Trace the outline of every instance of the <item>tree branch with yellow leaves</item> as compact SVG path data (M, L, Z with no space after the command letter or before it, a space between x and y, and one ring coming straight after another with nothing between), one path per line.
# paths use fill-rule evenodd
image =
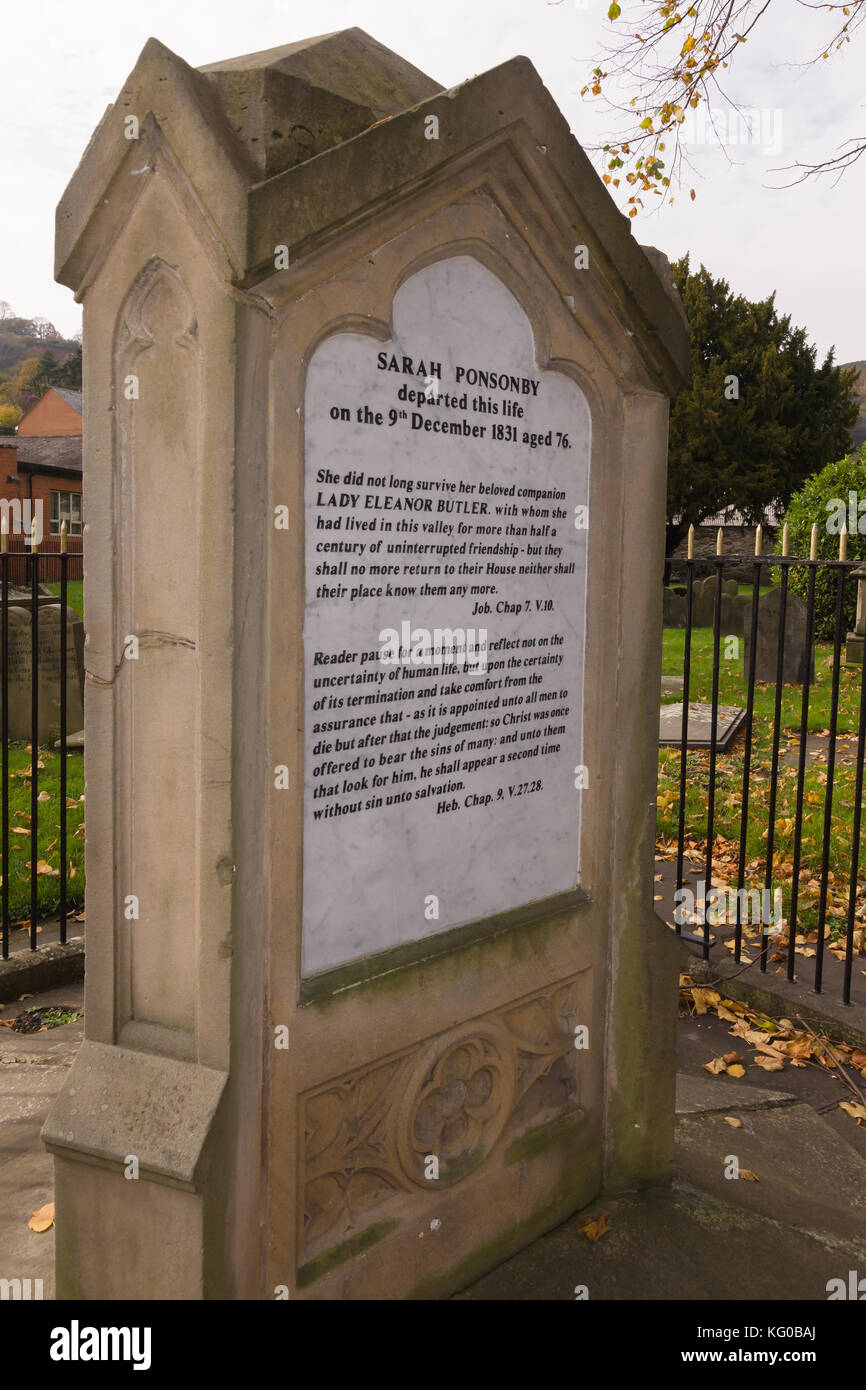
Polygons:
M690 5L672 0L643 0L623 6L612 0L607 15L618 34L617 41L605 48L602 64L595 67L580 94L603 98L609 110L625 121L615 141L594 148L606 155L605 183L618 189L623 181L632 189L627 201L630 218L648 206L643 196L673 203L673 190L685 186L685 170L692 167L681 133L689 113L703 106L718 143L722 146L711 104L718 99L733 111L741 111L726 89L736 55L775 2L777 9L782 0L695 0ZM866 18L866 0L840 5L795 0L804 9L825 11L832 17L829 42L803 66L821 62L850 41L853 33ZM819 163L790 166L800 172L793 183L817 174L843 172L866 151L866 138L851 138L839 153Z

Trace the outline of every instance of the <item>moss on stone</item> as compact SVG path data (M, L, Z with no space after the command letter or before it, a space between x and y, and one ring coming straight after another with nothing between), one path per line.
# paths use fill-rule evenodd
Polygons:
M363 1252L388 1235L400 1225L399 1220L394 1219L374 1224L342 1243L328 1250L299 1268L297 1276L297 1287L307 1287L333 1268Z
M360 961L350 963L307 981L302 990L302 1002L318 1009L333 1007L350 987L360 991L363 999L377 1000L383 993L409 990L424 972L437 969L445 978L456 972L461 975L480 966L479 955L495 949L508 954L501 966L513 966L544 949L547 943L571 928L575 909L588 903L587 897L578 890L540 905L548 910L536 916L532 907L502 914L416 942L408 943ZM492 963L488 960L483 963L489 968Z
M586 1118L586 1114L581 1108L567 1112L542 1125L532 1129L511 1143L503 1155L503 1164L508 1165L526 1160L570 1135L581 1127Z

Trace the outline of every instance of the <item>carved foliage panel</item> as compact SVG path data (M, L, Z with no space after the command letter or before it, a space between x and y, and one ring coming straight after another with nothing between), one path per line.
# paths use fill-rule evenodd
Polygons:
M437 1189L454 1186L485 1163L497 1147L579 1105L578 1057L573 1041L584 977L578 975L421 1042L390 1058L350 1072L299 1097L299 1121L305 1149L302 1176L303 1230L301 1260L338 1244L373 1223L388 1216L411 1195L430 1190L429 1159L434 1156L438 1165Z

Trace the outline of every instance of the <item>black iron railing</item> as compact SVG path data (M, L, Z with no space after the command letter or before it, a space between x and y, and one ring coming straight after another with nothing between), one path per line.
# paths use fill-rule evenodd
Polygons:
M716 557L695 559L691 537L687 559L674 562L685 584L685 634L676 857L676 889L678 898L685 882L686 837L707 838L703 873L706 894L713 884L719 727L723 584L727 568L752 568L745 716L737 747L743 755L735 920L725 919L727 930L733 929L733 958L739 963L743 953L743 905L747 897L747 846L752 808L754 727L761 588L772 582L771 570L778 571L778 626L766 834L764 889L772 894L780 772L780 751L790 575L797 570L806 573L806 661L802 676L790 899L787 915L787 943L783 946L787 979L795 979L803 856L803 819L813 655L815 647L816 578L820 570L835 574L835 613L832 644L832 669L820 863L820 880L814 960L814 990L823 991L839 709L846 602L851 585L861 584L857 628L862 628L866 571L847 559L847 534L842 533L838 560L817 559L817 528L813 529L810 559L789 556L786 533L781 554L763 555L760 527L754 556L724 555L720 530ZM712 678L705 824L698 826L688 816L690 694L693 678L694 595L697 567L716 573L712 623ZM841 994L843 1002L850 1005L855 954L866 741L866 643L863 639L859 663L860 694L850 853ZM702 947L703 959L709 959L714 939L706 910L690 917L698 931L684 930L686 923L675 915L676 931ZM767 972L773 928L762 920L759 971Z
M69 683L77 679L83 706L83 651L70 651L69 620L78 616L69 606L69 584L83 578L83 553L68 553L64 525L56 550L40 552L34 537L26 553L10 549L5 520L0 538L0 850L2 854L2 884L0 888L0 929L3 959L8 959L12 942L20 949L25 939L13 938L13 923L11 835L17 830L29 837L29 921L25 921L27 946L36 951L40 926L39 878L42 872L57 878L56 904L48 915L57 922L57 940L67 942L70 916L69 865L68 738L80 729L69 729ZM59 788L57 794L57 832L51 844L41 844L39 822L42 759L50 746L59 752ZM40 689L46 690L45 654L40 647L40 634L47 627L46 605L59 605L59 620L51 627L58 633L58 660L52 663L52 709L40 705ZM29 827L10 826L10 788L13 775L29 781ZM10 610L22 608L30 622L29 661L20 662L24 647L11 651ZM10 722L11 664L16 661L15 673L18 700L15 709L15 729ZM29 749L30 765L14 775L10 764L17 751ZM26 687L29 682L29 745L20 723L26 719ZM50 853L59 848L57 869L40 858L40 851ZM59 582L59 595L46 594L43 585ZM20 888L16 892L17 909L23 909Z

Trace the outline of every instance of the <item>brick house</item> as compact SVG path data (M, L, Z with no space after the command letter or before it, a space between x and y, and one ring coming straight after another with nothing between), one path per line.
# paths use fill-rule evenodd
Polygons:
M18 437L33 437L82 436L82 392L50 387L40 399L22 418L17 429Z
M24 537L17 534L14 519L29 515L38 515L37 506L41 509L42 527L41 552L58 552L61 522L67 521L68 548L70 553L81 553L83 549L82 401L81 392L50 388L22 419L14 436L0 436L0 500L9 504L10 534L9 550L23 550Z

